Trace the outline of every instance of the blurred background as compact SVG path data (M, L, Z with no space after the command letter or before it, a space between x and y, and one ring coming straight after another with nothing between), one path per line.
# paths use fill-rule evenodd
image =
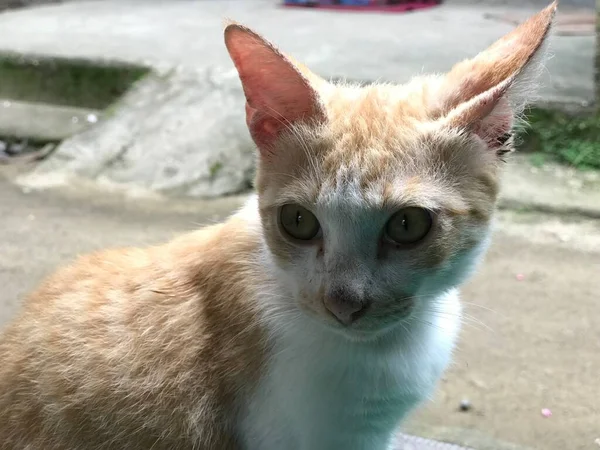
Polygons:
M548 3L544 0L343 1L335 2L260 0L0 0L0 326L12 316L20 299L58 265L83 252L110 246L154 243L224 217L241 204L252 189L254 150L245 127L242 89L222 42L222 20L229 18L251 26L324 77L366 83L381 80L404 83L417 73L447 71L456 61L473 56ZM519 150L507 165L493 246L481 270L463 291L467 314L456 358L434 397L410 418L402 432L438 441L401 437L398 449L429 450L451 443L478 450L555 450L600 449L600 305L600 119L597 96L599 66L595 0L562 0L550 46L552 54L542 77L539 95L527 112L531 125L519 132Z

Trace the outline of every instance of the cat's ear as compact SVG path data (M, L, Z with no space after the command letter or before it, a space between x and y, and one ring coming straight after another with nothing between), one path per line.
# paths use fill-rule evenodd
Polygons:
M325 116L314 85L322 80L307 69L288 58L262 37L246 27L233 23L225 27L225 44L239 74L246 99L246 121L252 137L264 157L273 152L273 145L279 134L288 127L301 121L321 121Z
M555 1L548 7L525 22L474 58L457 64L444 78L437 99L436 112L449 125L473 132L486 142L489 147L500 154L505 151L504 143L510 136L515 119L522 111L535 87L537 77L541 70L545 54L545 45L557 6Z

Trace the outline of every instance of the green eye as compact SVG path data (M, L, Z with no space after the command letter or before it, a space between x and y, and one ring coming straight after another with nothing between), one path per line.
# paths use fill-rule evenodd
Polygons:
M385 232L388 238L397 243L402 244L409 244L417 242L423 239L429 232L432 226L432 218L430 212L424 209L415 207L409 207L398 211L391 218L388 222L385 228Z
M280 212L280 223L283 230L291 237L300 240L310 240L316 237L320 229L320 225L315 215L306 209L298 205L289 204L281 207Z

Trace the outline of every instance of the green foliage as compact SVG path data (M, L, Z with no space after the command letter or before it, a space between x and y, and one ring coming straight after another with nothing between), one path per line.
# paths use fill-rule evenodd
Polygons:
M93 64L83 60L78 60L55 58L48 58L22 57L17 55L0 53L0 98L60 105L85 107L93 109L105 109L124 94L133 84L147 73L148 69L140 67L122 64L98 63Z
M523 148L535 152L532 156L532 162L536 165L541 165L548 159L567 164L580 169L593 169L600 170L600 115L581 116L569 115L564 113L535 108L531 110L527 115L530 126L524 132L521 137L523 141Z
M216 176L220 171L223 167L223 163L219 161L218 161L214 163L209 167L210 177L212 178L216 177Z

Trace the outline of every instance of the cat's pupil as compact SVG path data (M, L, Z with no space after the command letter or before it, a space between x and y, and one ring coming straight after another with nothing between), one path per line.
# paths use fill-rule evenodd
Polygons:
M302 215L299 210L298 212L297 210L296 217L296 226L299 226L303 218L302 219Z

